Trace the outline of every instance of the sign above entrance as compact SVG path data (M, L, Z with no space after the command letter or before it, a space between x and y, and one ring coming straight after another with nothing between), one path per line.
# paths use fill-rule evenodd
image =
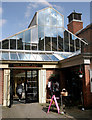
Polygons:
M42 67L42 64L36 64L34 63L30 64L32 63L26 64L20 63L16 63L14 64L9 64L9 67L17 67L15 68L19 67L23 67L26 68L30 67L31 68L35 68Z
M90 64L90 59L84 59L84 64Z

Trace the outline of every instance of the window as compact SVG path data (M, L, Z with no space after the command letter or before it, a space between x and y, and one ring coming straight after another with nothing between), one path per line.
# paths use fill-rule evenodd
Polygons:
M16 49L16 39L14 39L10 38L10 49Z
M23 37L23 33L21 33L17 35L17 49L19 50L23 50L23 41L24 41Z
M2 49L9 49L9 40L7 39L5 40L3 40L2 43Z

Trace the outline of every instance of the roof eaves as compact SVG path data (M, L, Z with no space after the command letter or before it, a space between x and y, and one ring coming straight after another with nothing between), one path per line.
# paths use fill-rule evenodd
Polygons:
M81 34L79 33L83 32L88 29L92 27L92 23L86 26L86 27L82 29L77 32L76 31L76 35Z

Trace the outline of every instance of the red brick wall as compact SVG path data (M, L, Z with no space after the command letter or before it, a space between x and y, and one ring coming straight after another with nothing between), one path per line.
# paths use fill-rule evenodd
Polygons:
M84 94L84 103L85 107L92 107L92 94L90 90L90 72L89 74L90 66L88 65L86 65L84 66L85 70L85 81Z
M78 37L83 38L88 41L88 43L89 45L85 47L84 48L82 52L87 52L92 53L92 42L91 37L92 39L92 35L91 32L92 34L92 29L90 28L84 31L79 34L78 33Z
M77 32L83 28L83 22L71 21L73 22L71 22L66 26L68 26L68 30L75 34Z
M0 104L3 104L3 70L0 70Z
M60 70L60 90L62 91L63 88L66 88L66 80L67 80L66 76L67 72L63 70Z
M52 69L48 69L47 71L46 69L46 89L47 87L46 92L47 96L46 94L47 98L49 98L49 91L47 86L48 84L48 82L51 76L51 74L59 74L59 70ZM58 79L58 81L59 81L59 80Z
M53 75L55 71L53 70L46 70L46 86L48 83L50 77L52 73Z
M46 70L46 88L47 88L48 82L52 73L53 75L55 72L55 70L53 70L49 69L51 70ZM49 97L49 93L48 89L46 89L46 95L48 99Z

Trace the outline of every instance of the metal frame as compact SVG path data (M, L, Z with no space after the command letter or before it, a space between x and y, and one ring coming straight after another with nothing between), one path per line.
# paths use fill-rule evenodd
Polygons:
M32 54L36 53L38 54L42 53L44 54L45 52L46 56L48 54L52 54L56 52L57 51L58 51L57 54L59 53L63 53L61 52L59 52L58 49L59 48L58 41L59 43L58 36L58 29L56 28L60 28L63 29L63 52L65 51L65 47L64 42L65 41L64 38L64 31L65 29L68 33L68 38L69 38L68 40L69 44L68 48L69 46L69 53L71 49L70 48L70 34L79 39L79 44L80 50L81 52L81 42L82 42L87 45L89 44L83 40L75 35L65 28L64 27L64 16L57 11L53 8L51 7L50 7L37 11L35 15L32 20L33 20L36 15L36 19L37 25L32 26L28 28L13 35L9 37L0 41L1 43L1 50L0 48L1 56L3 51L5 52L9 52L9 60L10 58L10 52L16 52L16 53L19 59L19 57L18 53L24 53L24 54L28 53ZM53 51L52 46L53 45L52 42L52 35L50 38L50 49L51 49L50 51L46 51L45 48L45 42L46 44L45 37L45 29L43 30L44 34L44 49L43 51L39 50L38 49L38 43L33 43L36 44L37 48L37 50L32 50L32 44L33 46L32 40L33 42L32 37L32 28L36 28L37 30L37 34L36 32L37 36L37 39L39 43L38 32L38 27L40 26L44 26L44 28L48 26L48 27L52 27L52 29L55 28L56 30L56 34L57 38L56 36L57 42L57 50L55 51ZM57 13L62 16L62 25L63 25L62 27L54 26L50 23L52 25L44 25L46 24L42 25L38 25L38 21L39 13L40 12L49 8L50 8L52 9ZM30 30L30 44L29 42L30 46L30 50L25 50L25 42L26 44L25 37L25 31L28 31L26 30ZM17 47L18 49L17 42L17 35L21 34L19 33L23 33L23 50L18 50ZM10 49L10 38L15 36L16 38L15 37L16 41L16 49ZM9 49L2 49L2 41L6 40L7 39L9 40ZM74 40L74 50L76 53L76 48L75 39ZM51 10L50 13L51 15ZM51 60L53 61L52 58ZM51 20L50 22L52 22ZM31 23L30 24L31 26ZM61 32L62 34L62 31Z

